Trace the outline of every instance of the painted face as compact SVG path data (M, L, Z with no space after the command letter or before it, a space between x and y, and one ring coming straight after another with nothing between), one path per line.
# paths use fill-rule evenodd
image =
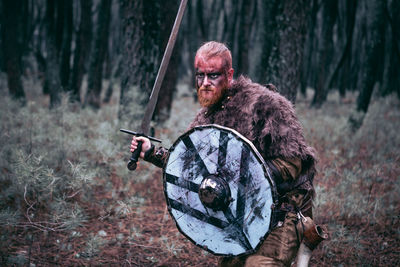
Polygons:
M222 58L218 57L211 58L206 60L205 58L200 55L198 55L195 60L196 82L196 87L200 104L204 107L208 107L211 106L219 101L228 87L232 79L233 69L226 71L223 66L223 62Z

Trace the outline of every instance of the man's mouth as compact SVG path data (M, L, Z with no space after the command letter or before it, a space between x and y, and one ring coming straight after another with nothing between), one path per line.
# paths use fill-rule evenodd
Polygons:
M202 92L212 92L215 91L211 88L200 88L199 91Z

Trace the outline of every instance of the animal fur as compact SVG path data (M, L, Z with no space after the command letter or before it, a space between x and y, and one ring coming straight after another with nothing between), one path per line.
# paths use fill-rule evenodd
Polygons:
M306 144L302 128L296 116L292 104L285 98L278 93L268 89L260 84L254 83L249 79L242 76L235 80L225 94L222 100L213 106L203 108L199 111L194 120L188 128L192 128L199 125L212 124L216 124L234 129L251 141L256 147L265 160L274 159L278 157L285 159L296 158L301 158L302 162L302 174L305 174L312 179L315 172L315 154L314 149Z

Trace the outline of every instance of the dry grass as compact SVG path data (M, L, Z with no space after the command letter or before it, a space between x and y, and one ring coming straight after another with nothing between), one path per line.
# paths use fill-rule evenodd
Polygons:
M68 103L65 97L61 107L50 112L47 108L48 99L43 98L36 83L25 81L30 87L30 100L26 107L20 107L6 96L0 102L0 176L0 265L33 265L38 266L65 265L166 266L215 266L218 259L192 244L178 232L165 207L160 170L142 162L136 172L128 172L125 165L129 156L128 147L130 137L118 132L122 123L116 120L118 95L97 113ZM347 128L347 121L354 107L354 94L341 101L336 94L331 94L328 101L321 110L309 110L310 99L299 98L296 107L308 141L317 149L319 157L319 174L315 180L317 195L315 203L315 220L329 227L330 239L319 246L313 255L311 266L395 266L400 264L398 254L400 243L399 213L400 137L397 133L400 125L400 103L396 97L390 96L383 99L374 99L363 125L356 134ZM198 105L193 103L191 91L185 86L181 86L174 104L171 119L163 125L158 125L156 135L163 140L163 145L167 147L184 131L196 112ZM0 93L6 95L4 84L0 78Z

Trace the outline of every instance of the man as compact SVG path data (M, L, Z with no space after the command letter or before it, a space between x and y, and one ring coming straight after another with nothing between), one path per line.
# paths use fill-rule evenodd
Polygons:
M306 145L301 126L296 117L294 109L289 101L273 90L274 86L270 85L264 87L242 76L234 81L233 74L231 52L224 44L212 41L204 44L197 51L194 64L196 75L196 87L199 101L202 107L189 127L189 129L199 125L216 124L231 128L239 132L253 143L261 154L272 171L279 196L279 206L272 221L273 229L255 254L238 257L226 257L221 259L220 266L289 266L296 256L302 237L302 228L298 218L303 215L311 217L311 202L313 191L312 183L315 172L315 161L314 150ZM165 164L168 157L168 151L162 147L157 149L145 137L133 137L131 144L131 153L137 148L138 140L143 141L141 157L157 166L161 167Z

